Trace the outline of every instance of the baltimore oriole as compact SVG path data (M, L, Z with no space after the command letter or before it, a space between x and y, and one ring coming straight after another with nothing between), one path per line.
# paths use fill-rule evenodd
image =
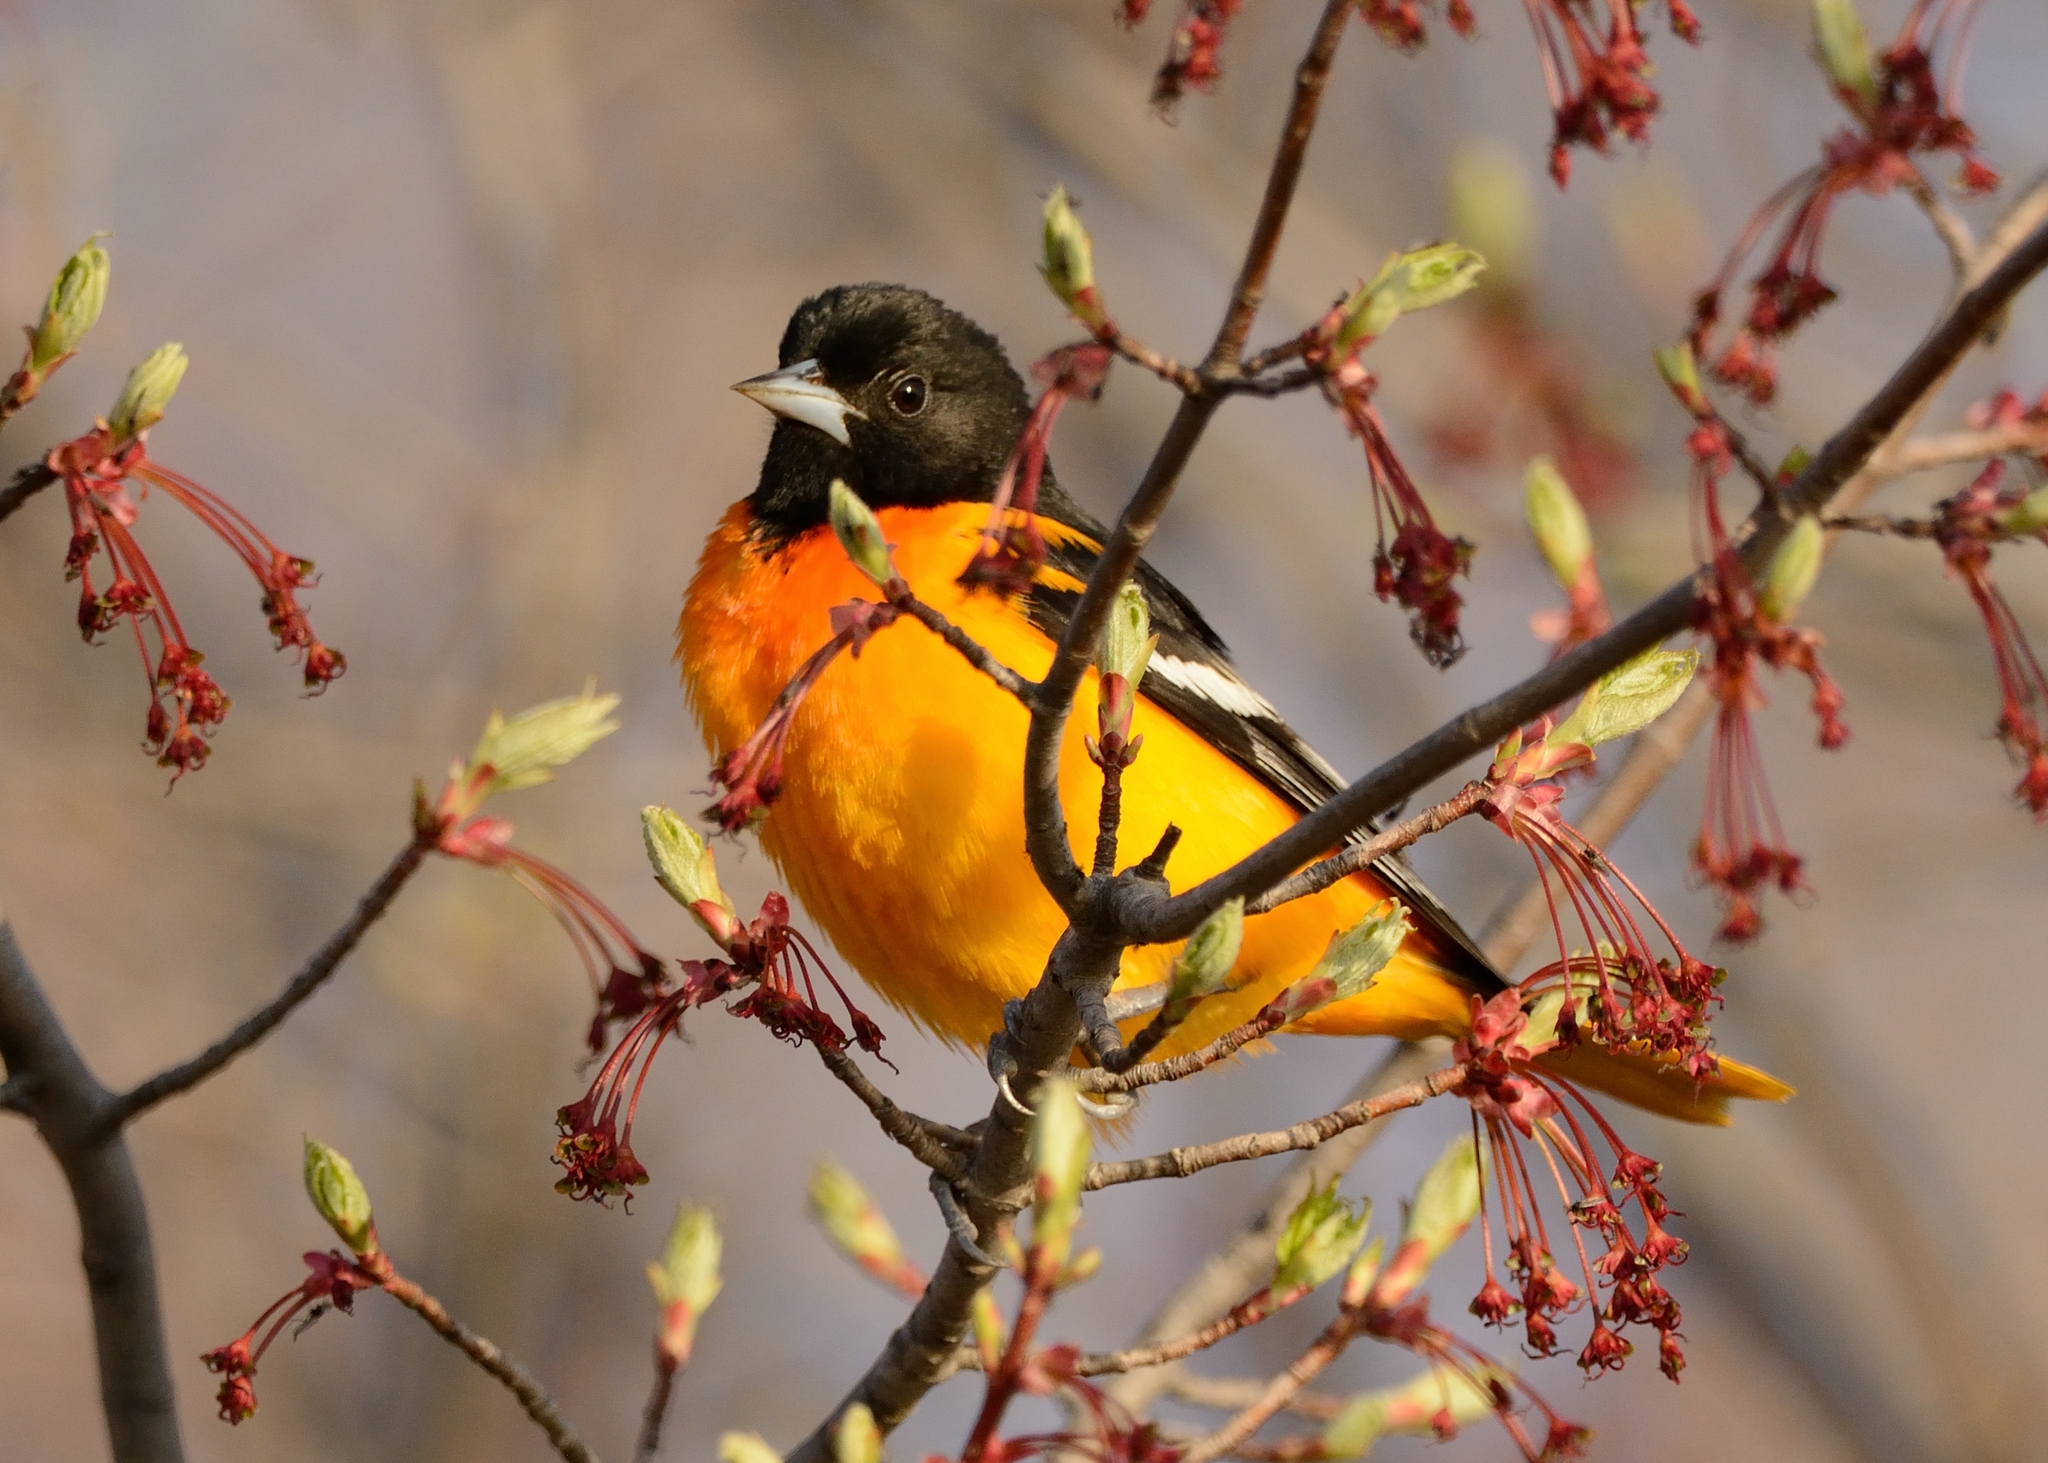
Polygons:
M832 288L800 305L780 341L780 369L736 386L777 416L757 487L711 532L679 620L677 655L687 696L715 758L746 741L827 632L829 610L874 590L840 547L827 521L830 484L841 478L875 511L910 588L1017 671L1038 678L1097 555L1105 531L1045 474L1035 509L1049 551L1030 591L1009 597L957 583L988 526L991 496L1030 409L1026 389L995 337L930 296L905 287L869 284ZM1001 1004L1028 991L1065 923L1025 856L1022 798L1025 709L933 635L903 626L832 662L799 707L784 748L781 793L757 828L761 844L809 913L882 998L945 1039L980 1044L1001 1025ZM1185 831L1167 871L1180 888L1227 867L1338 790L1343 781L1236 672L1225 646L1188 599L1147 564L1136 574L1160 640L1141 685L1133 726L1145 743L1123 784L1123 846L1150 849L1170 822ZM1315 963L1334 931L1349 928L1392 893L1411 908L1416 929L1369 989L1288 1029L1331 1034L1458 1037L1470 1028L1474 995L1493 996L1504 984L1473 942L1403 864L1392 861L1247 921L1233 992L1207 1000L1173 1043L1182 1050L1236 1026ZM1649 1109L1696 1121L1725 1122L1725 1097L1784 1098L1789 1088L1728 1058L1701 1091L1681 1070L1584 1044L1561 1063L1565 1075ZM1101 781L1081 742L1095 712L1092 672L1069 726L1061 782L1078 860L1087 863ZM1162 980L1173 949L1128 951L1121 985Z

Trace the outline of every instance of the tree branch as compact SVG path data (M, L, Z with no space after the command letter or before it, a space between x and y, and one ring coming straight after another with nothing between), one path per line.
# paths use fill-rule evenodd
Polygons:
M35 462L22 467L5 489L0 489L0 521L4 521L41 491L58 481L58 475L43 462Z
M417 839L400 852L358 904L348 920L315 952L272 1001L255 1011L199 1055L143 1081L106 1104L100 1120L110 1129L124 1125L160 1102L198 1085L268 1035L332 975L369 929L382 916L425 857L429 845Z
M1362 1313L1346 1309L1333 1319L1311 1347L1268 1383L1259 1397L1216 1431L1192 1444L1180 1454L1181 1463L1208 1463L1231 1452L1251 1437L1264 1423L1284 1408L1349 1345L1363 1324Z
M41 1137L65 1175L79 1220L82 1258L91 1300L102 1403L115 1463L183 1463L146 1204L120 1125L103 1120L111 1099L74 1046L23 955L10 924L0 920L0 1054L9 1075L8 1087L20 1096Z
M879 1090L846 1053L817 1045L816 1050L825 1067L869 1109L886 1135L909 1151L921 1164L948 1177L957 1177L965 1167L960 1151L971 1151L975 1141L969 1134L906 1111Z
M903 593L890 599L890 603L937 635L971 664L1028 708L1036 705L1037 685L1016 672L936 609L919 599L905 587Z
M657 1354L655 1365L655 1378L643 1411L642 1425L634 1453L634 1463L650 1463L659 1450L661 1433L678 1369L669 1363L665 1356Z
M1229 1058L1245 1046L1276 1031L1285 1018L1277 1014L1269 1015L1263 1013L1223 1034L1196 1051L1155 1062L1141 1062L1122 1069L1090 1068L1075 1074L1074 1080L1078 1090L1089 1093L1129 1092L1151 1085L1180 1080Z
M390 1267L388 1257L384 1258L383 1273L373 1270L384 1290L424 1319L440 1335L513 1393L531 1419L540 1427L557 1452L569 1463L597 1463L596 1459L558 1409L552 1398L528 1371L488 1339L477 1334L449 1314L439 1301Z
M1897 445L1871 464L1880 480L1888 480L1913 473L2017 453L2036 455L2048 452L2048 422L2024 421L2006 426L1961 430L1914 438Z
M1486 794L1486 783L1473 780L1450 799L1313 865L1272 888L1245 906L1246 915L1263 913L1295 899L1312 895L1441 829L1474 811Z

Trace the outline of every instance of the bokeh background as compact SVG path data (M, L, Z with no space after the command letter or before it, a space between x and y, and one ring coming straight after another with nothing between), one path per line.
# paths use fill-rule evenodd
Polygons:
M1055 180L1081 195L1118 319L1164 349L1195 354L1214 328L1314 5L1250 5L1226 50L1227 80L1165 125L1146 105L1173 6L1126 36L1103 0L688 0L127 0L98 7L15 0L0 9L0 314L29 320L54 269L89 230L113 229L113 295L87 350L5 434L6 470L85 428L148 348L179 339L195 364L152 448L322 566L313 619L352 667L327 697L301 701L233 560L167 502L147 505L140 532L235 706L209 767L175 789L137 748L145 697L129 650L78 643L55 493L0 529L0 890L25 948L99 1074L123 1084L195 1050L272 992L405 839L409 786L467 749L484 715L598 682L623 693L625 728L549 787L506 800L523 845L587 878L658 951L703 953L640 863L636 809L699 798L707 761L668 664L677 597L717 512L751 488L769 421L725 386L768 367L788 310L818 287L871 277L920 283L995 328L1023 360L1072 335L1032 271L1038 201ZM1791 684L1761 723L1782 808L1820 894L1730 961L1723 1043L1796 1081L1801 1100L1713 1133L1627 1125L1669 1168L1695 1258L1676 1278L1694 1364L1675 1390L1646 1361L1590 1387L1565 1359L1529 1369L1610 1459L2016 1459L2043 1455L2041 949L2042 833L2009 805L1988 656L1970 602L1916 546L1851 544L1812 601L1857 739L1822 756ZM802 1214L807 1168L830 1152L874 1185L917 1256L934 1256L941 1232L918 1173L810 1058L712 1010L662 1056L635 1140L655 1178L625 1214L551 1194L552 1110L574 1095L588 993L549 918L503 877L434 865L322 995L258 1051L138 1126L191 1455L198 1460L541 1460L546 1445L497 1386L378 1296L272 1352L252 1424L218 1424L197 1354L236 1335L329 1239L299 1192L302 1132L353 1156L399 1263L543 1376L598 1449L625 1457L646 1390L653 1309L642 1274L680 1197L717 1207L729 1277L677 1394L664 1457L701 1458L730 1426L793 1444L864 1367L903 1308L835 1258ZM1492 138L1527 176L1543 231L1529 260L1540 324L1591 420L1629 452L1599 521L1610 587L1631 604L1686 567L1681 425L1647 368L1752 205L1811 159L1838 116L1809 60L1801 0L1708 0L1704 48L1652 41L1666 103L1651 150L1578 161L1568 195L1541 181L1549 119L1519 8L1489 0L1477 46L1442 32L1415 58L1349 35L1258 339L1297 329L1388 250L1446 232L1445 168L1461 143ZM1478 539L1464 663L1437 675L1370 591L1371 513L1356 448L1316 401L1231 406L1211 433L1156 547L1264 688L1341 767L1356 772L1541 658L1526 621L1555 598L1518 524L1520 459L1540 445L1465 309L1405 323L1374 353L1393 430L1452 527ZM0 1456L39 1463L104 1453L69 1196L29 1129L0 1122ZM1845 298L1787 352L1782 405L1752 423L1767 452L1823 438L1903 354L1945 297L1946 259L1909 203L1845 202L1825 262ZM1247 1165L1090 1204L1106 1273L1059 1304L1054 1334L1108 1346L1241 1221L1269 1175ZM1127 1151L1290 1121L1333 1105L1377 1052L1300 1039L1147 1104ZM1970 59L1968 113L2013 191L2041 165L2048 11L1990 0ZM1064 482L1106 514L1134 479L1172 404L1166 389L1125 369L1099 406L1067 415L1056 451ZM1689 939L1707 940L1714 911L1684 874L1700 790L1698 750L1618 849ZM1521 856L1483 824L1432 841L1417 863L1473 924L1520 886ZM988 1101L979 1065L893 1020L889 1089L919 1110L965 1122ZM2033 300L1933 414L1939 427L1997 384L2048 385L2048 318ZM1463 1116L1446 1108L1403 1119L1348 1185L1394 1204ZM1201 1361L1216 1376L1275 1369L1316 1325L1315 1303ZM904 1429L897 1457L957 1449L979 1385L956 1380ZM2048 634L2048 570L2016 550L1998 568L2021 619ZM1409 1359L1361 1344L1332 1377L1345 1388L1407 1375ZM1429 448L1507 419L1494 459L1460 465ZM735 848L722 863L743 905L770 886L765 859ZM1435 1285L1447 1313L1477 1284L1469 1241ZM1509 1457L1508 1440L1482 1425L1438 1456ZM1875 35L1890 35L1906 0L1864 0ZM1953 476L1893 488L1902 509L1929 503Z

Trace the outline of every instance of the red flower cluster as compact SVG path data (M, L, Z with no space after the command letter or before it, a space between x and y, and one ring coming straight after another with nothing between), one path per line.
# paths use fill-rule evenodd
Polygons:
M683 1013L752 983L754 990L730 1008L731 1014L761 1020L777 1038L800 1044L806 1039L835 1053L854 1045L879 1057L884 1036L877 1023L855 1007L813 946L789 924L789 902L779 893L768 894L755 921L743 924L717 904L702 902L693 907L730 959L679 962L684 981L672 990L659 979L647 989L645 1007L603 1063L584 1097L557 1112L561 1134L552 1159L566 1171L555 1190L578 1199L625 1197L630 1187L647 1181L647 1172L631 1151L630 1138L637 1105L654 1058L666 1038L680 1027ZM852 1038L819 1006L812 978L813 965L838 995L853 1028Z
M1189 88L1207 92L1221 76L1218 54L1229 26L1242 5L1242 0L1186 0L1182 18L1175 28L1166 59L1155 77L1151 101L1162 110L1170 110ZM1126 0L1120 17L1128 28L1136 25L1149 7L1150 0Z
M1074 1373L1079 1353L1075 1346L1063 1344L1039 1350L1029 1357L1017 1376L1019 1390L1042 1397L1063 1391L1080 1403L1089 1425L1085 1428L991 1440L979 1455L978 1463L1019 1463L1025 1459L1083 1457L1098 1463L1178 1463L1183 1447L1163 1438L1156 1423L1139 1420L1090 1381ZM935 1456L925 1463L945 1463Z
M1760 606L1755 587L1729 539L1718 501L1718 481L1731 464L1727 429L1717 419L1703 419L1686 444L1695 461L1695 511L1710 575L1694 611L1694 628L1713 648L1705 673L1718 705L1701 827L1693 849L1694 871L1717 891L1724 909L1720 937L1736 942L1754 939L1763 928L1756 894L1773 883L1788 897L1809 893L1800 856L1790 850L1768 787L1750 716L1766 702L1758 684L1757 666L1796 671L1808 677L1821 748L1835 750L1850 736L1840 716L1845 697L1817 660L1824 639L1816 632L1773 620Z
M90 643L126 619L131 625L152 692L143 745L162 766L173 768L172 781L204 765L211 749L207 737L225 718L232 703L201 664L204 657L190 643L156 573L131 532L140 507L127 490L132 482L141 498L155 487L179 502L238 554L264 591L261 604L278 647L300 650L306 688L316 694L345 672L345 657L316 638L296 593L315 584L314 564L281 551L250 520L205 488L149 459L145 433L121 442L104 425L51 451L45 463L63 482L73 530L65 561L66 578L81 581L79 629ZM94 564L104 553L109 577L103 590L95 585Z
M1532 1048L1524 1000L1549 981L1541 975L1523 988L1505 990L1484 1005L1474 996L1474 1027L1453 1053L1471 1072L1458 1092L1472 1103L1475 1145L1484 1141L1498 1195L1511 1289L1495 1278L1492 1223L1482 1195L1481 1219L1488 1278L1469 1308L1491 1326L1504 1326L1518 1313L1522 1318L1525 1350L1532 1356L1550 1356L1560 1350L1553 1321L1589 1304L1594 1327L1577 1363L1591 1375L1622 1366L1633 1349L1623 1333L1630 1324L1648 1324L1659 1333L1660 1368L1676 1382L1685 1360L1678 1342L1679 1306L1654 1277L1665 1265L1683 1263L1687 1247L1661 1228L1669 1210L1656 1186L1659 1165L1630 1150L1585 1097L1569 1083L1532 1065L1535 1056L1552 1045L1546 1035ZM1528 1159L1531 1146L1541 1155L1570 1218L1584 1287L1558 1272ZM1568 973L1559 991L1558 1046L1576 1041L1575 992L1568 972L1598 977L1597 961L1582 957L1567 963ZM1605 1171L1581 1115L1597 1130L1613 1159L1612 1187L1623 1194L1618 1205L1608 1194ZM1608 1247L1597 1261L1589 1257L1581 1230L1598 1233ZM1632 1200L1641 1212L1642 1232L1639 1240L1623 1212ZM1601 1285L1609 1287L1605 1306L1596 1299Z
M1647 141L1650 120L1660 106L1660 98L1646 79L1652 70L1635 17L1636 0L1525 0L1537 41L1555 127L1549 170L1560 189L1570 181L1570 146L1581 145L1606 154L1612 128L1638 144ZM1697 45L1701 26L1684 0L1669 0L1669 21L1674 34ZM1605 9L1604 35L1596 10Z
M1526 995L1571 982L1584 986L1590 1037L1613 1050L1648 1051L1682 1064L1697 1079L1704 1079L1718 1068L1710 1046L1709 1022L1723 973L1690 954L1629 878L1559 814L1563 791L1556 777L1588 761L1583 746L1554 747L1539 741L1524 752L1519 734L1502 745L1491 770L1481 813L1532 854L1547 900L1561 959L1524 983ZM1592 953L1574 956L1560 913L1560 892ZM1576 999L1560 1018L1559 1039L1567 1043L1580 1039ZM1672 953L1662 957L1629 904L1636 906Z
M1953 110L1961 58L1952 55L1944 87L1936 84L1932 56L1951 28L1966 34L1978 0L1916 0L1892 46L1875 57L1867 92L1836 82L1835 89L1854 122L1825 143L1822 163L1795 178L1765 202L1747 224L1715 280L1696 300L1691 338L1696 355L1711 362L1714 376L1742 390L1758 405L1771 401L1776 389L1776 344L1836 297L1818 273L1818 258L1832 210L1840 199L1857 190L1881 196L1900 186L1928 190L1913 156L1948 151L1963 160L1956 186L1971 196L1995 190L2000 178L1977 154L1974 134ZM1749 311L1718 358L1709 357L1708 340L1720 318L1722 296L1737 268L1780 213L1787 217L1768 265L1751 281Z
M2014 536L2002 521L2029 495L2025 486L2002 487L2007 463L1992 461L1967 488L1938 504L1934 534L1951 573L1962 580L1983 617L2002 693L1996 733L2025 769L2014 796L2028 807L2038 822L2048 822L2048 679L2019 622L1989 573L1992 544ZM1988 412L2013 412L2018 405L2008 392L1990 405ZM2048 543L2048 529L2030 534Z
M377 1287L380 1281L362 1265L337 1251L304 1253L303 1259L311 1272L305 1281L270 1305L238 1340L203 1354L202 1360L209 1370L224 1376L217 1395L221 1419L233 1425L254 1415L257 1405L253 1382L260 1359L288 1323L309 1306L313 1308L302 1325L316 1319L329 1305L345 1314L351 1311L354 1292ZM269 1326L259 1341L255 1339L268 1321Z

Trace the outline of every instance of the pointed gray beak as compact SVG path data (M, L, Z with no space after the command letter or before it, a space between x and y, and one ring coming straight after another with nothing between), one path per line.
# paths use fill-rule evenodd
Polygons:
M844 445L851 445L845 418L850 415L865 419L865 415L824 382L818 360L812 359L738 383L731 387L775 414L820 430Z

